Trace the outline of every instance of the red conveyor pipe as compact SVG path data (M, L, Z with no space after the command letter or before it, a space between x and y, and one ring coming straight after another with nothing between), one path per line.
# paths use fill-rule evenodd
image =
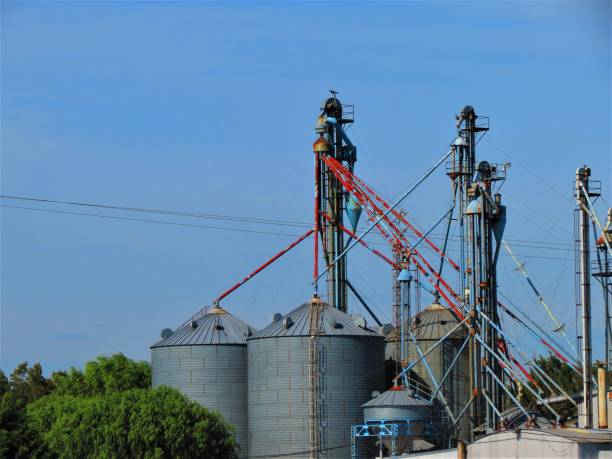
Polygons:
M213 304L217 304L223 299L238 288L244 284L253 277L271 264L283 255L299 244L301 242L311 235L314 231L314 229L310 229L310 230L275 255L239 282L224 292L218 297L213 301Z
M363 240L359 240L359 243L365 247L373 253L385 261L393 267L397 267L397 265L391 260L379 251L371 247ZM357 240L358 236L353 232L342 225L338 224L339 228L352 238ZM328 220L329 222L333 224L331 218L326 214L322 214L324 218Z

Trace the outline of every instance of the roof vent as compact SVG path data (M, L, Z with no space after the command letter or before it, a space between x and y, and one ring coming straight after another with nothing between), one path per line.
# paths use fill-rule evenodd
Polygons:
M335 322L334 324L334 328L336 329L340 329L344 328L344 325L343 324L339 322Z
M283 322L285 329L289 329L293 324L294 323L292 319L290 317L286 317Z
M172 335L173 334L173 330L169 328L165 328L161 330L161 335L160 333L161 339L166 339Z
M354 324L359 327L361 328L365 328L366 326L366 319L359 315L355 315L353 319L354 319Z
M247 330L245 334L248 338L249 337L253 335L253 333L250 327L247 327Z
M375 391L372 392L371 395L372 398L375 398L381 395L380 392L375 390Z
M215 326L216 329L220 331L224 330L224 326L219 324Z
M189 325L192 330L195 330L196 329L198 325L196 321L194 320L192 320Z
M283 315L279 313L275 313L272 317L272 323L273 323L277 322L282 319Z

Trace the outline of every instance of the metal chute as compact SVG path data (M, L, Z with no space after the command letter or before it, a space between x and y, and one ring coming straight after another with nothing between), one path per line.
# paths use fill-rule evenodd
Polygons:
M346 199L346 213L350 223L352 231L355 232L362 212L362 208L360 204L355 199L350 193Z
M498 259L499 254L503 238L504 231L506 223L506 207L502 205L498 205L498 217L493 221L492 228L493 234L496 242L496 246L493 260L493 264L496 264Z

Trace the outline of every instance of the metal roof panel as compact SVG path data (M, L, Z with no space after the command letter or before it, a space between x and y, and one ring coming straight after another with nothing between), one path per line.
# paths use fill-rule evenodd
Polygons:
M271 324L247 339L257 339L270 337L309 336L316 334L322 336L380 336L375 332L367 328L362 328L356 324L354 318L343 312L330 306L314 296L312 299L290 312L279 320ZM313 327L313 314L318 313L319 318L318 323L316 328ZM288 318L293 323L289 326L285 326Z
M152 348L170 346L209 345L225 345L246 344L246 338L256 331L247 324L229 313L220 307L216 307L209 310L204 314L183 325L176 330L168 337L157 342L150 347Z

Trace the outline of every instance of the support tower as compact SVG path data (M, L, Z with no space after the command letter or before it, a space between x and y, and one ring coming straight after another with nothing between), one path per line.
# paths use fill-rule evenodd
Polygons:
M582 361L582 384L583 402L580 423L578 424L586 428L592 428L592 349L591 326L591 286L590 282L591 274L590 249L590 221L589 198L601 195L598 187L591 187L590 180L591 170L585 165L576 171L575 189L577 220L575 227L577 247L577 267L576 274L577 288L577 306L580 316L581 328L577 327L578 339Z
M339 260L331 267L332 261L345 249L344 227L344 214L347 210L351 226L355 229L358 216L353 222L350 196L343 188L342 184L320 159L320 154L325 154L336 159L352 172L356 161L356 148L345 133L345 127L353 122L353 106L343 105L336 96L337 91L331 91L332 95L323 103L315 130L319 135L319 139L315 144L315 165L316 201L315 205L318 210L315 214L317 231L320 235L324 258L328 268L327 277L327 303L343 312L347 312L347 273L346 256Z
M506 168L484 161L476 162L476 143L489 129L487 117L479 117L472 106L466 106L457 117L458 136L452 146L452 156L447 168L447 174L453 181L453 192L458 210L461 244L460 249L461 285L463 313L470 315L471 339L470 348L470 383L472 390L471 423L473 432L483 428L486 432L498 428L503 403L500 385L503 381L502 369L495 355L500 351L500 338L496 330L499 325L497 306L497 263L505 222L505 208L501 203L501 195L494 192L494 183L505 179Z

